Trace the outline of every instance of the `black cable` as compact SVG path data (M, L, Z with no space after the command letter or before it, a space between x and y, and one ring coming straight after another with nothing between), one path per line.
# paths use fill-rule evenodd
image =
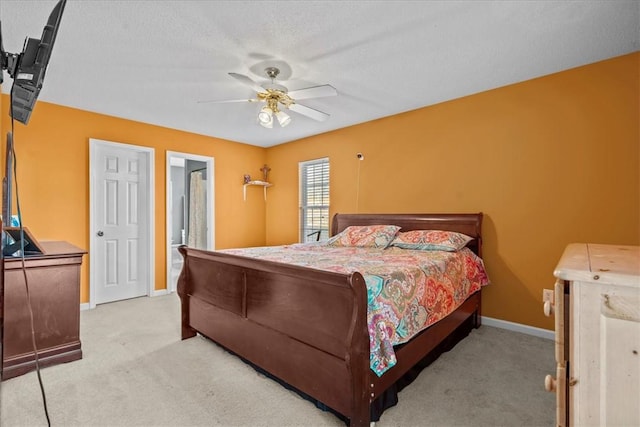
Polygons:
M16 205L20 231L21 261L26 293L27 303L30 319L31 335L35 361L36 371L43 401L43 405L48 427L50 427L51 423L48 410L45 391L40 371L39 360L39 356L36 343L35 335L34 318L26 270L25 262L24 231L20 206L18 185L17 172L17 157L15 151L14 114L13 113L13 86L10 93L11 113L11 128L13 143L11 147L13 160L13 171L15 187Z

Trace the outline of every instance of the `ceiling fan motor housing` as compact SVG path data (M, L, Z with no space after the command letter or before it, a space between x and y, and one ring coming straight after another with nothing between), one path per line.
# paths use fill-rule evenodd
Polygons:
M241 74L230 72L229 75L255 91L257 99L248 99L221 101L216 102L253 102L260 101L267 104L259 112L258 122L265 127L272 127L273 116L275 115L281 126L285 126L292 120L282 109L289 109L315 120L320 121L325 121L330 115L323 112L298 103L297 100L318 97L333 96L337 95L337 91L330 85L321 85L299 89L292 91L290 96L288 89L281 85L275 83L275 78L279 75L280 71L277 67L268 67L264 70L267 77L271 78L271 82L260 85L249 77Z

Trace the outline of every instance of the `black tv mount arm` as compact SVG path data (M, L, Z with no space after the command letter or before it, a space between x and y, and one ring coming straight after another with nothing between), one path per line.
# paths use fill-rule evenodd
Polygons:
M0 83L4 83L3 82L2 70L7 70L10 77L15 79L15 74L19 64L22 54L17 54L6 52L3 47L2 39L1 20L0 22Z
M11 78L15 78L15 74L20 58L21 54L13 54L5 52L2 52L3 59L2 62L2 69L7 69L8 73Z

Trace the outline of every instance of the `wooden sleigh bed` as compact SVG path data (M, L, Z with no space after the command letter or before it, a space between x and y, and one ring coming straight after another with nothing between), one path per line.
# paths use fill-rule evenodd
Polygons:
M397 363L379 377L370 368L370 346L367 322L367 290L363 275L358 272L343 274L214 251L199 250L183 246L179 249L184 258L184 265L178 283L182 314L182 340L200 333L276 379L326 406L343 417L352 426L368 426L371 420L371 405L382 398L385 392L405 377L446 340L458 341L457 332L464 338L472 327L480 327L481 290L470 296L453 312L395 349ZM353 225L395 224L403 230L443 230L463 233L474 238L467 246L481 257L482 244L481 233L482 213L472 214L336 214L333 219L331 232L333 236ZM465 331L459 332L463 324L469 326Z

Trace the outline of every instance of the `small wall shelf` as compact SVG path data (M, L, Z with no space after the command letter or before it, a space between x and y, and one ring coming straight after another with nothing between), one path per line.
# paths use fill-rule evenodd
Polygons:
M264 199L266 202L267 198L267 188L273 185L271 183L264 181L253 180L243 184L243 198L245 202L246 200L246 190L248 186L261 186L263 187L264 195Z

